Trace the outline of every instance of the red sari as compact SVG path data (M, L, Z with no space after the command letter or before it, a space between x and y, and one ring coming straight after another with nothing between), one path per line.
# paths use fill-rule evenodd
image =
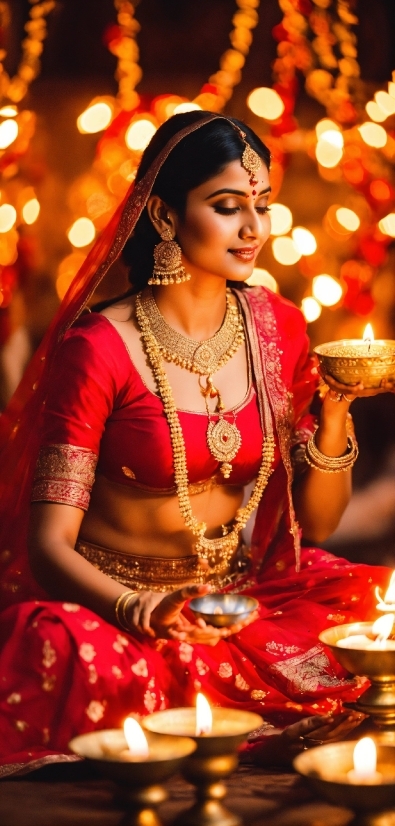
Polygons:
M48 762L73 759L66 745L75 734L120 725L129 712L145 715L159 709L192 704L197 690L202 690L212 704L256 711L269 723L280 727L309 714L340 710L342 701L357 698L362 685L345 674L318 640L319 631L331 625L370 617L374 608L374 586L388 583L388 569L348 563L316 548L301 547L291 499L291 446L308 440L314 421L309 409L317 383L316 367L308 355L308 344L302 315L288 302L259 287L242 293L241 302L248 332L260 409L268 400L275 427L277 450L275 467L259 506L252 541L252 569L227 588L257 597L260 605L258 621L215 647L152 639L120 631L81 605L50 600L35 585L29 573L24 546L23 521L13 546L0 548L4 571L2 583L3 610L0 615L0 775L26 771Z

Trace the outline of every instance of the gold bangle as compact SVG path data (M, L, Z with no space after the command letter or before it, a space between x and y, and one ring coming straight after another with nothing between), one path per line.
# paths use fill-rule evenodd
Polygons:
M125 630L130 630L128 625L126 627L126 619L124 616L124 608L125 610L124 599L128 604L131 597L134 597L139 592L135 591L129 591L129 590L122 593L117 599L114 608L115 617L118 624L120 626ZM123 623L122 618L125 618Z
M345 472L353 466L358 456L359 452L357 443L355 439L352 435L347 435L347 452L343 455L339 457L330 457L322 453L317 447L315 441L315 432L307 442L305 458L307 463L313 468L322 472L331 473Z
M128 622L126 614L126 610L131 601L139 593L136 591L129 593L121 603L120 612L122 620L121 624L124 629L130 632L130 626Z

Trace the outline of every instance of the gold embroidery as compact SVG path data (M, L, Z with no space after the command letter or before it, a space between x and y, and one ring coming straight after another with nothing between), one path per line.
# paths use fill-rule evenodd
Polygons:
M233 672L230 663L226 662L224 662L220 664L217 674L223 679L227 679L231 677Z
M250 688L249 684L244 679L241 674L237 674L235 678L235 685L239 690L244 691L248 691Z
M328 687L344 685L350 685L353 681L347 681L343 679L339 679L331 670L331 664L324 650L318 645L299 655L270 666L269 671L278 673L285 677L294 690L311 693L316 691L321 687Z
M15 727L18 731L22 732L26 730L25 729L29 727L29 724L27 722L19 720L18 720L16 721L15 722Z
M97 462L97 457L90 449L64 444L56 444L41 448L36 466L31 501L47 501L65 504L87 510L89 505L90 494L94 479L95 470Z
M147 689L144 695L144 705L147 711L151 713L155 710L156 704L156 694L152 690L155 686L155 681L152 677L150 681L149 681Z
M257 701L262 700L267 696L268 692L266 691L254 689L255 690L252 690L250 695L252 699Z
M106 702L102 703L99 701L92 700L89 704L85 711L86 714L92 722L96 723L101 720L104 715Z
M6 701L7 703L12 704L19 704L21 701L21 694L17 693L18 692L14 692L9 695L9 696Z
M96 652L92 644L88 643L81 643L79 650L79 655L84 661L88 663L92 662L96 655Z
M42 675L42 689L45 691L49 692L53 690L55 686L56 680L56 675L48 675L44 672Z
M143 658L141 658L141 659L131 666L131 670L136 676L140 676L145 678L148 677L148 670L147 661Z
M185 557L177 558L147 557L121 553L90 543L78 541L75 550L101 571L132 590L151 590L157 592L163 592L176 589L188 581L196 583L209 582L221 587L233 576L230 572L228 564L224 564L221 573L214 576L208 571L201 570L199 566L199 557L194 554Z
M133 479L136 479L136 475L135 474L130 468L126 466L122 466L122 471L126 477Z
M42 664L43 664L45 668L49 668L55 663L57 658L55 650L53 649L49 640L46 640L44 643L42 652L43 654Z

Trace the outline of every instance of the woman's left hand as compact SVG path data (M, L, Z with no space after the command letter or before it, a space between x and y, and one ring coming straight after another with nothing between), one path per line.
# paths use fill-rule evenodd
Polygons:
M327 395L332 402L345 402L349 404L357 398L369 397L388 392L395 393L395 380L387 380L383 379L379 387L375 388L365 388L363 382L353 385L346 385L339 382L328 374L323 376L323 380L329 388Z
M186 602L194 597L202 596L210 592L210 586L204 585L185 585L185 586L164 597L151 614L151 625L157 637L168 638L194 644L199 643L214 646L222 639L239 632L242 628L254 621L258 616L255 611L246 619L225 628L217 628L206 624L204 620L199 618L195 622L191 622L181 613Z

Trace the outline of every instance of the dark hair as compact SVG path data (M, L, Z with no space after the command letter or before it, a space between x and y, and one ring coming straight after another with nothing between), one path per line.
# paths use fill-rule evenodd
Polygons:
M245 131L247 141L258 154L269 169L270 163L270 154L268 149L254 132L243 123L233 118L215 118L180 141L171 152L161 168L152 189L152 194L156 194L183 218L188 192L195 188L221 172L231 162L241 158L244 144L233 123ZM123 260L130 269L128 278L133 286L133 292L143 289L152 274L153 264L153 248L160 240L145 208L123 250ZM198 121L208 113L201 111L193 111L186 113L174 115L161 125L144 151L136 176L136 181L141 179L169 140L182 129Z

